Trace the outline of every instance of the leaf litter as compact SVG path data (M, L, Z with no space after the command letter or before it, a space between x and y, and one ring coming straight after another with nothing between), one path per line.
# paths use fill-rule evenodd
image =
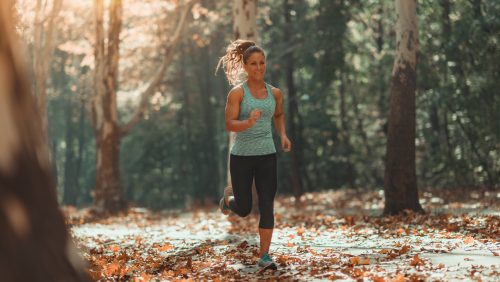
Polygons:
M275 203L276 226L271 247L271 254L279 266L277 271L262 271L256 266L259 250L259 239L257 234L258 214L242 219L232 215L227 217L220 214L216 206L182 211L156 212L141 208L132 208L127 212L117 216L103 217L94 216L89 210L79 210L69 207L64 208L73 238L88 264L88 272L95 281L181 281L202 280L225 281L254 280L308 280L381 281L450 281L454 280L495 281L500 280L500 194L484 190L463 191L433 190L422 193L420 201L429 214L418 214L408 211L401 215L380 217L384 194L379 191L372 192L350 189L305 194L297 204L293 197L279 197Z

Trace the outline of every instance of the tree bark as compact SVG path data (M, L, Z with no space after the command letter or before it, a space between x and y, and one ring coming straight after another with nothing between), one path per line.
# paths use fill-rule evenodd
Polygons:
M257 0L235 0L233 3L233 37L235 40L240 39L244 39L248 40L257 41L257 26L256 22L257 10ZM234 144L236 133L230 131L229 136L229 142L227 174L227 182L230 187L232 185L231 181L231 177L229 167L229 153ZM253 207L252 209L254 213L259 209L255 208L258 206L256 189L255 187L255 183L253 183L252 186Z
M416 128L415 105L416 73L416 58L418 47L418 35L416 13L416 0L395 0L397 17L396 29L397 37L395 62L392 74L389 122L384 182L385 200L384 214L396 214L408 209L419 212L423 211L419 201L415 165L415 134Z
M109 22L107 40L105 40L104 27L104 5L103 0L95 0L94 5L96 36L94 51L95 60L94 81L94 96L92 100L92 120L96 141L96 185L94 197L95 205L98 210L115 213L126 208L126 204L121 185L119 163L120 142L122 137L130 132L138 123L141 119L151 96L164 77L167 68L173 58L174 49L181 36L181 32L185 24L188 13L196 1L191 1L185 5L182 12L179 4L179 19L175 30L168 44L161 64L144 92L141 93L141 100L139 105L132 117L126 124L120 126L118 120L116 95L118 90L118 69L120 56L119 52L120 44L120 33L122 26L122 0L111 0L109 4Z
M294 73L294 54L292 49L291 53L287 54L287 59L285 63L285 75L288 97L288 120L290 136L294 143L294 147L291 153L292 163L291 161L292 167L289 173L293 192L297 203L299 203L300 199L304 192L303 186L301 165L303 162L302 143L302 133L300 130L300 121L301 119L298 108L298 101L293 73ZM290 14L292 7L290 0L284 0L283 4L284 6L284 13L285 23L283 31L284 40L290 47L292 44L292 34L293 30L291 16Z
M40 116L34 98L31 94L29 84L19 51L23 49L17 45L9 0L0 4L0 77L0 130L2 134L0 142L0 272L4 281L89 281L81 262L67 232L63 216L58 207L55 184L51 175L48 157L44 152L46 148Z
M48 138L48 131L47 108L46 98L47 94L47 74L50 69L54 47L53 41L54 41L56 21L62 5L62 0L54 0L52 4L52 9L46 20L43 16L45 9L42 8L42 0L37 1L34 28L33 59L33 64L35 83L35 88L34 90L37 101L37 106L41 117L43 134Z
M77 188L78 179L76 173L76 159L74 147L75 139L74 128L72 120L73 110L73 104L70 97L66 97L67 102L66 107L66 125L65 144L66 142L65 155L64 168L63 203L69 205L75 206L77 202L77 196L78 186Z

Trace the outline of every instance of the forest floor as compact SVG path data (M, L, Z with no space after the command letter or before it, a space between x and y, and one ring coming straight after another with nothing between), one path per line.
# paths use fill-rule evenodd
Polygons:
M200 280L226 281L257 280L317 281L325 280L364 281L500 281L500 191L489 192L481 189L428 190L421 193L421 203L428 214L417 214L409 212L400 216L380 217L383 206L383 191L362 191L345 189L304 195L301 204L297 205L292 197L278 197L275 204L276 226L270 253L279 266L277 271L268 270L263 272L256 267L259 240L257 234L258 217L254 215L243 219L232 216L223 216L216 206L195 210L156 212L140 208L132 208L122 215L98 219L85 209L64 208L73 238L88 264L89 273L94 280L109 281L157 281Z

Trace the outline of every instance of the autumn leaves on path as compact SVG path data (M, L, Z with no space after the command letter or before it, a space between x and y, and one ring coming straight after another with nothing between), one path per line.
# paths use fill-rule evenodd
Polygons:
M276 204L276 225L271 252L280 270L260 272L256 265L258 250L258 238L256 234L257 217L241 218L222 216L216 208L180 213L155 213L142 209L131 209L127 214L85 223L84 210L67 213L73 236L89 265L89 271L94 279L103 281L124 280L148 281L152 280L167 281L182 279L238 280L243 279L265 278L308 280L313 278L333 280L338 279L356 280L363 277L366 281L400 281L478 279L485 281L494 281L500 274L500 228L499 195L483 191L474 191L473 197L462 197L461 202L457 202L450 196L443 197L429 192L421 197L426 210L436 210L439 203L440 211L451 207L461 210L470 208L475 202L475 213L458 215L446 214L423 215L411 214L395 217L380 217L375 215L381 199L378 192L357 192L352 189L318 194L307 194L302 205L296 208L292 198L280 198Z

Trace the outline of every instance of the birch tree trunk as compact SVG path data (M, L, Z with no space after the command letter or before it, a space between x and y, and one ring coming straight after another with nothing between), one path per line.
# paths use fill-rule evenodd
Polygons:
M116 212L126 208L126 202L123 195L120 178L119 157L121 138L130 132L141 120L150 98L162 80L173 57L175 47L179 41L182 29L185 25L187 16L196 1L190 1L183 5L179 4L177 12L178 16L176 27L165 49L161 64L144 91L140 94L140 103L129 121L123 125L119 124L117 109L117 96L119 76L118 69L119 64L120 34L122 26L122 0L110 0L109 5L109 23L107 36L104 32L104 0L94 0L95 29L96 35L94 50L95 61L94 80L94 96L91 103L91 114L96 142L96 183L94 199L96 208L101 211Z
M30 91L30 83L26 78L26 73L20 56L14 29L10 1L1 1L0 6L0 65L0 131L2 135L0 140L0 272L2 281L88 281L83 265L80 261L66 229L64 219L58 207L55 185L51 175L49 162L45 152L46 148L40 116L33 96Z
M257 40L257 27L256 23L257 5L257 0L235 0L233 3L233 36L234 40L241 39L245 39L255 41ZM236 133L230 131L229 136L229 153L234 144ZM227 181L228 185L231 185L231 179L229 169L229 159L228 157L227 176Z
M233 34L234 40L240 39L249 40L256 42L257 40L257 26L256 22L257 10L257 0L235 0L233 3ZM252 187L253 209L252 207L253 213L257 211L256 207L258 206L257 201L257 195L255 185L253 182ZM234 144L236 133L231 131L229 134L229 153ZM231 181L231 177L229 167L229 154L228 152L227 178L227 182L230 187L232 185Z
M396 36L397 40L396 47L396 56L392 74L392 82L390 96L390 107L385 172L385 201L384 214L395 214L407 209L420 212L423 210L419 202L415 164L415 136L416 126L415 105L416 71L418 44L418 35L416 13L416 0L396 0Z

